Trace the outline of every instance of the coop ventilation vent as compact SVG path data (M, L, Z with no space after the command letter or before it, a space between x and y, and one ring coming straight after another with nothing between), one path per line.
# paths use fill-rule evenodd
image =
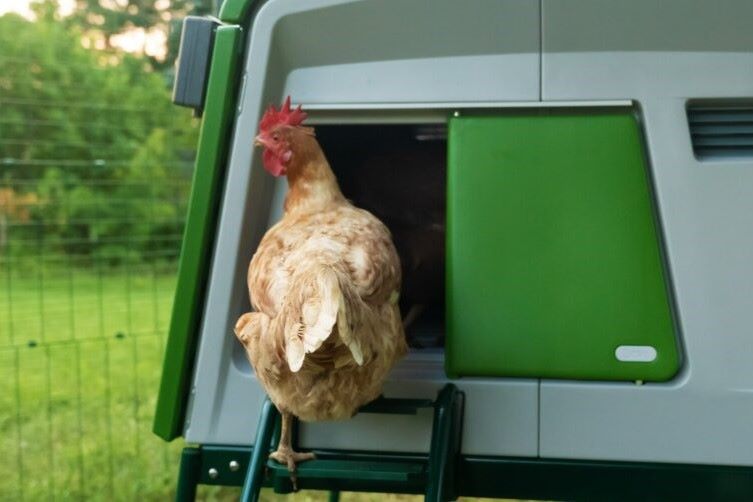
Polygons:
M753 158L753 103L744 105L690 105L687 110L689 125L693 148L696 157L702 160L708 160L730 158Z

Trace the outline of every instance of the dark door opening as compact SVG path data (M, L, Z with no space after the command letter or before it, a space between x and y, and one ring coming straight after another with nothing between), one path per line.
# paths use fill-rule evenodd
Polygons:
M329 160L346 197L356 205L371 212L385 223L390 230L401 260L403 277L400 305L406 327L408 342L413 349L444 347L445 258L446 162L446 126L442 125L323 125L316 128L317 137Z

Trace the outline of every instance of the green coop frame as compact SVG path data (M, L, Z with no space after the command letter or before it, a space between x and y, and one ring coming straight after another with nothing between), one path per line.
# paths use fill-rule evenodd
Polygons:
M209 266L212 240L214 235L229 140L232 130L233 113L238 83L238 63L242 49L242 29L238 26L219 26L216 32L207 87L207 98L200 135L179 266L176 292L166 348L162 376L153 429L158 436L169 441L181 435L184 420L188 391L196 348L196 342Z

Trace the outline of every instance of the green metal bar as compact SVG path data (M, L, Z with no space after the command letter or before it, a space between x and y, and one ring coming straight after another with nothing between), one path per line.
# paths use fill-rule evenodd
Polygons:
M235 107L242 34L239 26L220 26L216 31L207 91L206 104L199 142L189 207L186 222L174 302L153 429L155 434L169 441L179 436L183 425L190 378L193 368L196 340L209 265L211 245L214 234L227 153L227 144L230 140Z
M462 456L458 458L457 494L450 490L446 492L450 500L456 496L536 500L685 501L704 500L751 501L753 492L753 467L743 466L672 464L491 457ZM304 489L420 494L425 483L414 484L346 479L305 479L304 471L317 460L300 464L299 483ZM317 450L317 459L340 459L347 461L357 459L363 462L426 462L426 455L371 452ZM250 447L230 447L209 446L200 448L203 466L226 466L228 459L251 455ZM218 478L212 479L204 473L199 479L206 484L237 486L242 485L242 476L223 476L222 470ZM288 477L283 465L279 466L280 477ZM457 394L456 404L462 400L462 394Z
M333 490L329 492L329 499L328 497L329 502L339 502L340 498L340 491L336 490Z
M272 437L270 444L275 446L279 444L280 439L281 435L281 415L278 413L275 419L274 429ZM295 439L297 439L297 431L294 429L296 433Z
M454 404L452 411L454 415L451 424L450 438L452 455L448 458L446 479L447 493L449 500L454 500L458 498L460 494L459 489L459 462L461 457L462 441L462 434L464 422L464 416L465 394L459 390L455 395Z
M753 500L753 468L740 466L671 464L528 459L512 458L466 457L461 460L459 472L462 496L538 500L605 500L618 502L643 501L661 502L676 501L738 501L743 502Z
M259 493L262 486L264 471L269 451L269 447L279 413L276 408L267 397L263 403L257 430L256 437L251 454L251 458L244 482L240 502L257 502L259 499Z
M337 459L318 459L302 463L298 467L298 477L302 480L322 479L329 480L381 481L407 483L417 480L425 482L425 462L392 462L373 458L369 461L361 461L353 458ZM268 460L267 467L269 474L289 481L289 472L286 466Z
M193 448L187 447L182 451L178 483L176 494L176 502L192 502L195 500L197 487L199 480L202 456L200 448Z
M231 23L240 24L244 23L252 8L259 0L224 0L220 9L218 17L225 23Z
M453 423L459 421L458 412L458 400L459 392L453 384L447 384L440 392L435 404L434 416L429 456L428 475L425 497L426 502L442 502L449 499L451 490L450 482L454 480L453 470L459 447L453 440L453 433L455 429Z

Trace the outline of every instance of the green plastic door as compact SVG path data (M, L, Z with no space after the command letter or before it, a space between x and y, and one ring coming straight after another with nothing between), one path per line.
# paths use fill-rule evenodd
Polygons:
M546 378L660 381L670 379L679 369L679 354L649 180L638 124L631 109L560 111L509 112L501 116L452 117L448 135L447 292L447 326L446 369L451 376L513 376Z

